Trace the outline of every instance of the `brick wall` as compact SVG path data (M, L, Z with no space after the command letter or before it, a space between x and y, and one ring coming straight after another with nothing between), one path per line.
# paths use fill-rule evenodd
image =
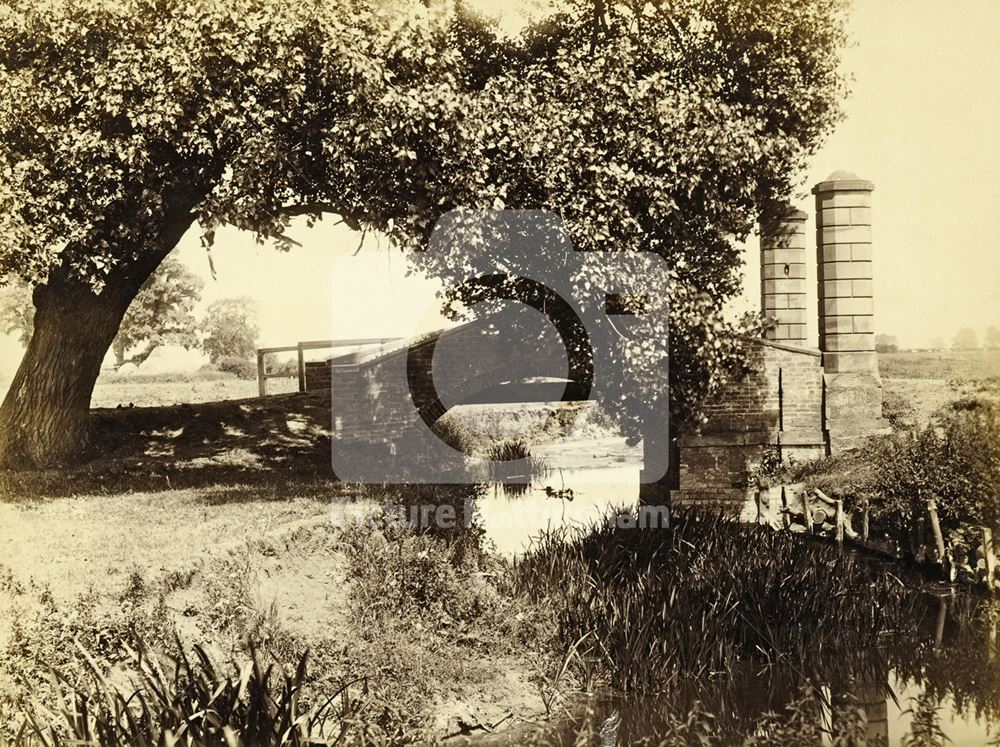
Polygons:
M708 505L737 513L745 512L747 471L758 466L768 449L779 449L783 460L821 457L826 451L823 429L823 372L820 355L817 351L761 340L750 345L751 372L741 379L728 383L705 408L707 420L698 431L679 436L679 489L672 491L672 502L682 505Z

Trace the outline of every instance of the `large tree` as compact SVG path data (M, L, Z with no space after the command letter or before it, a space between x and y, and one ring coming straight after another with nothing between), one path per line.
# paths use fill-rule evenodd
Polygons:
M258 305L252 298L242 297L220 299L210 305L200 326L205 336L202 344L205 352L213 363L218 363L222 358L231 357L250 360L254 355L259 334L258 313Z
M189 348L197 344L196 323L193 310L200 298L203 281L175 258L168 257L144 284L126 312L111 346L118 366L124 362L129 351L134 351L138 360L144 359L155 346L163 344L179 344ZM27 345L32 337L34 325L34 311L31 288L21 283L11 283L0 289L0 332L16 335L23 346Z
M174 344L189 348L197 345L196 322L193 312L201 296L203 281L175 257L167 257L144 284L126 312L112 346L118 364L123 363L129 351L136 351L136 359L144 359L157 345Z
M208 245L216 225L231 224L288 247L284 232L294 215L334 213L354 228L382 231L404 249L422 248L436 219L449 208L542 207L561 214L578 249L653 250L671 266L671 397L692 404L715 384L737 352L718 308L738 288L738 239L794 188L802 165L834 122L842 92L836 57L843 40L841 8L828 0L676 0L672 3L567 1L516 39L507 37L451 2L332 0L13 0L0 9L0 271L34 284L35 333L0 412L0 465L49 464L73 458L86 443L88 403L99 366L131 301L158 264L197 221ZM415 254L419 263L442 276L458 274L457 259ZM647 351L654 362L662 352L651 339Z

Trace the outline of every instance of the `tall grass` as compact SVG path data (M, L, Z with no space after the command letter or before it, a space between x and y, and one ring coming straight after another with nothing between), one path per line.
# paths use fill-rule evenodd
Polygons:
M533 550L514 564L514 587L533 599L555 605L559 622L558 644L567 650L585 635L589 635L583 657L594 663L614 688L638 693L664 690L681 677L699 678L734 671L749 663L791 662L807 671L821 666L832 650L875 646L881 633L888 629L900 597L896 582L851 555L762 527L741 525L720 516L675 515L671 529L625 529L604 525L587 532L564 529L544 533Z
M227 671L219 668L202 648L195 646L189 658L178 640L172 666L165 671L150 652L141 646L134 656L139 683L123 690L112 682L85 650L79 649L89 666L89 677L81 685L53 672L62 703L58 712L30 710L13 743L21 745L99 744L104 747L157 747L178 744L229 747L269 747L306 745L321 741L330 744L344 743L347 733L365 706L363 682L348 681L309 711L300 708L300 695L306 675L306 654L301 655L294 673L276 672L274 664L264 666L255 650L250 660Z
M533 456L524 441L520 439L505 439L486 448L487 469L489 481L503 486L509 494L516 495L526 492L531 482L548 474L551 470L543 459Z

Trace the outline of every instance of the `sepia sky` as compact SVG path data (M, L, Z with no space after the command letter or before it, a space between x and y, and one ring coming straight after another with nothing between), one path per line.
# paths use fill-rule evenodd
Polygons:
M808 258L814 258L811 186L840 168L874 182L873 208L877 331L897 335L902 346L927 346L937 337L948 343L960 327L973 326L981 336L987 325L1000 326L1000 234L995 226L1000 200L1000 5L997 0L856 0L849 24L854 46L844 52L844 67L854 78L851 97L844 104L846 118L815 157L795 204L810 214ZM403 336L441 326L433 298L435 282L405 275L405 257L370 238L356 255L359 237L329 218L311 230L297 225L291 234L303 245L288 254L255 245L251 236L232 230L219 232L213 254L217 274L214 280L195 231L185 237L177 251L180 259L206 280L203 306L218 298L248 294L261 304L262 346L333 337ZM737 308L759 308L757 244L753 239L746 246L745 289ZM21 351L13 340L0 338L0 379L16 367ZM810 336L815 341L815 268L810 265Z

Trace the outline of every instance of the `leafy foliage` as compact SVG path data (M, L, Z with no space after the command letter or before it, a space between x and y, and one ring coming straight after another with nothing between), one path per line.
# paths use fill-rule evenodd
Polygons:
M34 284L56 279L102 291L136 288L196 218L210 247L216 226L232 224L286 248L293 243L284 233L295 215L333 212L354 229L380 231L404 248L421 249L438 216L452 208L545 208L563 217L576 248L657 252L671 267L671 399L683 417L741 360L740 345L719 307L737 291L739 258L735 242L794 189L802 166L836 120L843 91L836 58L844 41L841 3L817 0L635 2L614 5L567 0L512 39L455 3L343 2L306 5L289 0L238 0L234 2L13 0L0 13L0 274L15 274ZM459 256L416 254L415 265L448 280L489 264L489 252L470 238ZM666 352L666 330L651 330L646 339L618 356L638 359L647 381L659 383ZM624 394L615 412L635 437L651 385Z
M900 597L887 577L865 563L828 547L805 544L794 536L762 527L741 525L730 519L693 515L673 516L670 530L599 527L588 533L568 529L543 534L536 548L517 561L514 571L516 587L533 598L547 598L556 606L560 623L558 638L564 651L588 633L587 654L615 689L637 692L658 692L683 677L703 677L712 672L735 672L748 663L792 661L799 671L816 672L820 662L817 652L874 645L892 618Z
M218 359L216 363L219 371L232 374L241 379L252 379L256 377L257 370L255 362L249 358L232 355L227 355Z
M958 331L953 339L952 346L952 350L970 350L979 348L978 338L974 329L970 327L964 327Z
M943 532L947 539L968 549L977 539L969 534L978 526L1000 527L1000 409L990 400L973 399L958 402L942 415L940 420L913 434L907 433L872 441L870 445L871 478L862 491L870 500L872 521L905 544L912 524L912 517L922 512L924 500L935 498Z
M34 308L32 302L30 289L22 283L14 282L0 288L0 332L9 335L16 335L21 345L26 345L30 339L33 327Z
M125 360L128 351L140 346L145 348L137 356L143 359L155 346L163 344L179 344L190 348L198 343L195 333L196 323L192 312L200 297L203 281L175 258L167 258L144 284L126 312L112 346L119 364ZM21 282L15 281L0 289L0 331L6 334L16 334L21 345L27 345L33 330L34 309L30 289Z
M221 364L224 359L250 360L255 353L257 339L259 335L257 302L246 296L219 300L209 306L202 323L202 329L205 335L202 344L204 350L212 362L220 364L220 369L224 370ZM231 371L239 375L240 371Z
M197 344L196 323L193 310L200 298L203 281L175 258L168 257L144 284L126 312L117 335L112 345L119 363L124 360L128 351L139 346L146 346L139 356L144 357L156 346L166 344L178 344L190 349Z
M201 647L195 646L193 657L187 656L178 640L172 667L165 672L152 653L141 646L134 658L142 685L130 693L110 683L95 660L82 651L91 669L84 685L60 679L64 705L62 713L72 739L108 747L183 743L232 747L236 745L272 746L310 744L330 726L330 736L340 740L364 702L356 682L345 683L312 711L300 711L299 698L306 674L306 653L301 656L294 673L276 673L274 664L265 666L254 651L251 660L228 671L218 667ZM59 730L44 722L31 712L15 743L32 736L43 746L62 744Z

